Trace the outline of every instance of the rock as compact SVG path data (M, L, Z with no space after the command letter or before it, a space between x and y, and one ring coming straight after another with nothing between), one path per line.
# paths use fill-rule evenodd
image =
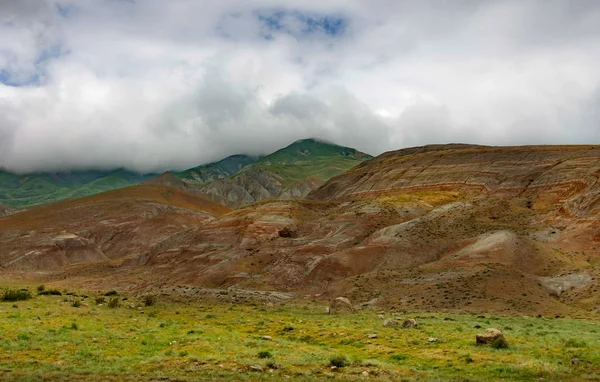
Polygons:
M579 358L575 357L573 358L572 358L570 362L572 366L576 366L581 362Z
M383 322L383 326L386 327L395 327L399 325L399 322L395 319L394 319L388 318L390 319L385 319Z
M349 299L348 299L344 297L338 297L331 301L329 309L329 314L339 314L345 312L352 312L355 310L354 309Z
M272 337L267 335L263 336L260 338L263 340L271 341L272 339Z
M259 365L252 365L251 367L250 365L250 370L260 372L264 371L263 367Z
M384 316L382 315L378 315L379 320L380 319L384 319Z
M369 376L369 372L368 371L364 371L360 374L364 377L368 377Z
M484 334L478 334L476 337L476 343L479 344L490 344L493 342L497 339L502 338L504 337L503 333L499 330L494 328L490 328L486 330Z
M404 321L402 325L402 328L417 328L418 326L418 324L415 319L408 319Z
M431 343L437 342L439 341L438 338L430 337L429 339L428 337L428 342Z
M373 339L377 338L377 334L368 334L367 337L371 339Z
M563 292L573 289L584 287L592 283L593 279L590 274L583 272L584 273L573 274L555 277L540 277L539 280L542 286L553 296L560 297Z

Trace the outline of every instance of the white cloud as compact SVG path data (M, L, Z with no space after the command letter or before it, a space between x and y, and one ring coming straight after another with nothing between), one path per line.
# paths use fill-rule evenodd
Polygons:
M467 142L488 144L567 143L600 143L600 118L598 113L600 88L600 5L593 1L490 1L486 2L288 1L162 1L88 0L32 1L10 0L0 3L0 83L0 138L0 167L16 171L122 166L139 171L185 168L240 152L267 153L301 137L319 137L375 154L412 145L449 142Z

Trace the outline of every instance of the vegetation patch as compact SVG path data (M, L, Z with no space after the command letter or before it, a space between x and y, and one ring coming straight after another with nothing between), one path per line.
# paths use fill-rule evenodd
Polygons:
M208 302L176 302L164 297L145 309L109 308L112 300L119 305L124 297L133 300L132 296L111 296L102 304L86 304L81 292L80 297L48 296L13 303L0 305L0 378L22 380L131 380L135 379L204 380L287 380L321 380L327 378L346 380L450 380L587 380L600 372L600 332L597 321L566 318L559 319L498 315L485 319L469 314L428 313L418 317L421 330L383 330L378 311L367 309L342 315L327 315L321 305L280 305L269 307L262 304L231 304ZM511 328L505 335L511 347L476 346L474 336L482 331L473 326L489 319L494 327ZM75 308L70 301L76 298L83 303ZM428 339L436 337L440 340L431 344ZM2 375L3 370L11 370L10 375ZM545 336L538 336L537 331L545 331ZM12 284L10 290L22 290ZM292 325L293 331L282 331ZM407 311L402 317L411 316Z
M17 301L28 300L32 298L32 296L31 292L27 289L8 289L3 292L3 293L1 297L1 300L7 302L12 302Z

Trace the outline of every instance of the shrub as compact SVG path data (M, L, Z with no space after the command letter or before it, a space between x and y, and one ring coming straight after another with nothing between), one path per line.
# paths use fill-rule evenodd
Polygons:
M45 285L41 284L43 285L39 285L37 288L38 293L39 292L43 292L45 289Z
M145 295L143 299L144 305L148 307L149 306L153 306L156 302L156 297L152 295Z
M39 291L39 286L38 288L38 295L53 295L62 296L62 294L59 290L55 289L51 289Z
M104 298L106 297L100 296L95 298L95 301L97 305L104 304L106 299Z
M286 326L283 329L284 332L289 332L294 330L294 327L290 325Z
M402 361L407 359L407 356L404 354L392 354L390 357L391 360L398 361Z
M108 305L109 308L116 308L120 306L120 302L119 298L114 297L109 300Z
M79 328L78 329L78 324L75 322L72 323L70 328L73 330L78 330Z
M104 296L114 296L118 295L118 292L114 290L112 290L110 291L105 293Z
M582 340L573 339L569 339L565 341L565 346L567 347L578 348L582 348L587 346L587 344L586 342Z
M332 366L334 366L338 368L342 368L348 366L350 363L349 359L346 356L342 355L337 355L330 358L329 363Z
M74 299L72 300L71 301L71 305L72 307L76 307L77 308L81 306L81 301L78 299Z
M272 358L272 356L271 352L267 351L260 351L258 354L258 358L263 359L268 358Z
M8 289L10 290L5 290L2 296L1 300L4 301L16 301L27 300L32 298L32 296L29 290L25 289L18 290L14 290Z
M491 347L495 349L505 349L509 347L507 340L503 337L500 337L496 339L491 343Z

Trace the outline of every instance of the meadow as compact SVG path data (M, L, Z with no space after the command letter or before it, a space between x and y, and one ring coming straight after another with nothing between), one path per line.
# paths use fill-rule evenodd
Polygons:
M323 304L235 304L170 296L129 296L114 292L73 292L30 286L31 299L21 300L12 295L0 304L0 379L7 380L279 380L285 379L306 381L329 379L358 380L566 380L600 380L600 321L563 318L409 312L369 309L338 315L328 315ZM475 344L475 335L490 327L502 330L510 344L506 350ZM380 314L387 318L415 318L419 324L418 328L384 327Z

